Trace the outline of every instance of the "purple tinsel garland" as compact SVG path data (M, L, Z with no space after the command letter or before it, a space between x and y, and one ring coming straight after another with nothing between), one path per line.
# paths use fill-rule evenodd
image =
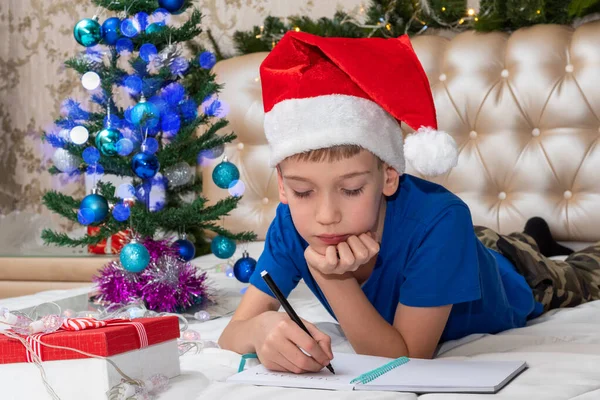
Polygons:
M178 256L178 251L173 244L172 239L156 240L149 238L147 238L142 241L142 243L150 253L150 261L156 261L160 256L165 255Z
M208 296L207 279L206 272L201 272L190 263L182 260L173 244L170 240L158 240L146 239L142 242L149 251L151 258L149 265L140 273L131 273L123 269L119 261L110 261L93 280L98 286L100 301L115 304L126 304L141 300L145 303L148 309L159 312L177 312L188 308L193 305L199 304Z

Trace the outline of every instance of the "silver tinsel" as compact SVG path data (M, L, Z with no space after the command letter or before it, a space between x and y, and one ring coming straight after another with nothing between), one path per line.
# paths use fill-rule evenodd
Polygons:
M62 172L70 173L76 170L80 165L82 160L78 157L70 153L66 150L62 148L58 148L55 152L52 157L52 161L55 167Z
M181 186L187 184L192 178L192 172L191 168L189 164L185 162L181 162L165 169L164 174L168 181L171 187Z
M155 73L159 70L164 67L169 67L177 57L181 56L182 51L180 47L175 44L170 44L152 58L148 64L147 69L149 73Z

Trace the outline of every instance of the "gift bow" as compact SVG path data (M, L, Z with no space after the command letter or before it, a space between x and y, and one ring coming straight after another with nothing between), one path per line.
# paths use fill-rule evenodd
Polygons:
M140 343L140 348L148 347L148 337L144 325L139 322L120 319L104 320L97 320L93 318L65 318L59 329L55 332L66 331L77 331L100 328L110 326L127 325L131 325L135 327L137 332ZM27 362L34 362L34 354L43 362L41 348L43 344L40 338L48 333L39 333L37 334L30 335L25 338L32 350L26 349L26 356Z

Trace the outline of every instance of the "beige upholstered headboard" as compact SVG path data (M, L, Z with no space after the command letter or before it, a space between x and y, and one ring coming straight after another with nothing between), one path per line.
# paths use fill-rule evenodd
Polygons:
M421 36L413 39L413 45L428 75L437 107L439 127L453 135L460 148L459 164L448 175L434 179L461 197L470 207L475 224L485 225L504 233L520 230L529 217L539 215L547 219L555 236L564 241L600 241L600 97L600 22L593 22L575 29L561 26L537 26L517 31L510 35L502 33L482 34L467 32L450 39L434 36ZM258 68L267 53L258 53L225 60L216 66L217 79L226 85L221 96L230 106L230 127L238 136L238 140L226 148L226 155L237 164L246 187L245 196L240 205L225 221L225 226L235 231L252 230L263 239L278 202L275 171L267 166L268 148L263 132L263 112ZM211 179L212 167L203 169L205 195L213 202L227 193L216 187ZM415 174L409 164L406 172Z

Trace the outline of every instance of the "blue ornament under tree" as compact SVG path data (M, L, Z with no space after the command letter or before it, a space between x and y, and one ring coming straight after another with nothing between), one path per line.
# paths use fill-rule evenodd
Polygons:
M236 181L240 179L240 174L238 168L225 157L223 161L217 165L213 171L212 176L213 181L218 187L223 189L227 189Z
M85 209L93 211L93 221L87 221L92 224L96 224L101 222L107 217L109 210L107 199L102 196L93 192L92 194L85 196L81 202L79 208L81 210Z
M160 7L165 9L171 13L172 14L178 14L182 12L183 11L182 9L185 2L185 0L159 0L158 2Z
M81 45L85 47L90 47L95 45L99 43L102 38L101 31L101 27L96 17L92 18L94 19L87 18L80 20L75 26L73 32L75 40Z
M132 241L124 246L121 250L119 258L122 265L124 269L130 272L134 273L138 273L144 270L148 265L150 261L150 256L149 252L146 247L139 243L134 241Z
M243 283L248 283L251 277L254 272L256 267L257 261L251 257L250 257L248 252L244 250L242 257L235 262L233 269L234 274L237 280Z
M174 242L178 250L180 257L185 261L189 261L194 258L196 249L193 243L187 239L185 233L180 239Z
M212 240L211 245L211 250L214 255L219 258L223 259L227 259L233 256L235 252L236 248L236 242L224 236L218 235Z
M132 161L132 169L135 174L139 177L143 179L149 179L155 176L158 172L160 168L160 164L158 159L155 155L142 152L133 156Z

